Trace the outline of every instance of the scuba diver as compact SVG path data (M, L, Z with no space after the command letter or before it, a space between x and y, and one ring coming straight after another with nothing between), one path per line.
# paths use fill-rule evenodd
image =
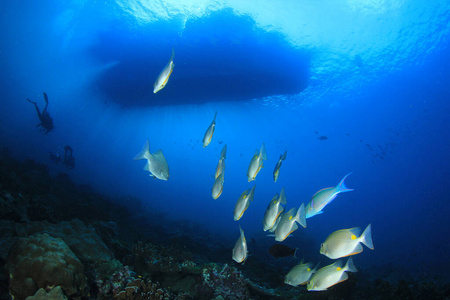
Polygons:
M54 128L53 121L52 117L50 115L47 111L48 103L48 97L46 93L44 91L43 95L46 103L44 110L41 113L36 103L27 98L27 99L30 103L34 104L40 123L36 125L36 127L41 126L42 126L41 131L44 131L45 134L47 134Z
M68 145L67 144L64 148L65 153L64 154L64 159L62 163L69 169L73 169L75 166L75 158L73 157L73 153L72 148Z
M50 158L50 160L55 161L53 162L57 165L60 164L58 163L62 161L61 157L59 153L54 154L51 152L49 152Z

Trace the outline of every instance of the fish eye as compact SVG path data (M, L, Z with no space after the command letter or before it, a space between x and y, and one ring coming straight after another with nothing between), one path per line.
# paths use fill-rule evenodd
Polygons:
M321 245L321 248L325 247L324 246L323 242Z

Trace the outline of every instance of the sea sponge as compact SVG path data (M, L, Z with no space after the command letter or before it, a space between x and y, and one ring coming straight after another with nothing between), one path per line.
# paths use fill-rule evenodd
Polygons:
M54 238L45 233L18 239L9 252L7 263L7 268L10 274L10 291L14 298L20 300L24 299L28 296L33 296L40 287L46 289L56 286L60 286L64 293L72 299L84 296L86 295L86 279L84 275L84 267L80 261L61 238Z

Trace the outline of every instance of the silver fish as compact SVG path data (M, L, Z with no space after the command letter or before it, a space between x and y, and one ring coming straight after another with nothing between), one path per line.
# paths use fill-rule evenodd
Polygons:
M171 57L169 61L162 71L161 71L156 80L154 84L154 88L153 92L156 93L165 87L174 68L174 64L173 60L175 55L174 50L172 47L172 53Z
M311 278L307 285L307 291L323 291L336 284L348 279L348 275L344 272L358 272L354 265L351 256L343 267L343 261L339 260L332 264L324 267L318 270Z
M227 145L225 144L222 149L221 154L221 156L217 165L215 174L215 178L216 178L222 173L225 168L225 162L227 147Z
M284 187L283 187L280 193L280 196L276 195L273 198L266 209L263 221L264 231L266 231L272 229L276 223L284 209L284 207L280 205L282 204L286 204L287 203L285 194Z
M217 112L216 112L213 120L206 131L204 137L202 141L203 143L203 148L207 147L210 143L212 139L214 132L216 124L215 119L216 121Z
M255 180L255 179L257 175L260 171L263 166L263 160L267 160L267 156L266 152L265 145L263 142L259 151L257 150L252 158L248 168L247 176L248 178L248 182Z
M247 257L247 252L248 252L246 240L244 235L244 231L242 230L240 226L239 225L240 235L240 236L235 245L232 251L232 257L237 263L241 263L245 261Z
M277 227L275 231L275 240L280 242L287 238L292 232L298 229L298 225L295 223L298 223L306 228L306 222L304 204L302 203L299 209L293 208L288 212L282 215L280 222Z
M293 267L288 273L285 277L285 278L284 282L289 285L294 286L303 285L307 283L315 272L316 272L319 265L318 263L313 269L313 263L301 263L298 265Z
M140 153L137 154L134 158L134 160L146 159L147 161L146 165L145 165L144 169L150 172L152 176L161 180L168 180L169 176L170 177L168 164L161 150L156 151L155 153L151 154L149 150L149 142L148 138L146 142Z
M249 206L251 200L252 202L254 198L254 194L256 185L250 190L247 190L243 192L237 201L234 211L233 216L234 214L234 220L236 221L240 219Z
M287 150L283 153L285 154L280 155L280 157L275 167L273 172L273 176L274 182L277 182L279 176L280 170L282 163L286 158L287 154Z
M212 190L212 195L213 199L217 199L222 193L223 192L224 176L224 169L215 180Z
M373 250L374 248L371 235L371 224L369 224L362 234L360 228L354 228L339 230L334 232L328 236L324 243L321 244L320 253L332 259L340 258L357 254L363 251L363 248L361 244L365 244L369 248Z

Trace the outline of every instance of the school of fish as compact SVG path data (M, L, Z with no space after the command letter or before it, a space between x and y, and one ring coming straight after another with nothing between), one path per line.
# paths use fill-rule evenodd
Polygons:
M320 262L314 266L313 262L301 263L292 268L285 277L284 283L293 286L306 285L307 291L323 291L349 278L346 272L357 272L351 256L361 253L364 245L370 249L374 250L370 223L363 232L358 227L338 230L330 234L321 245L319 252L330 259L337 259L345 257L349 257L345 265L343 260L338 260L331 264L318 269ZM323 188L315 193L307 204L302 203L286 212L284 207L287 203L285 188L281 189L280 194L276 194L269 203L262 220L263 230L273 233L269 235L274 237L276 242L282 242L301 226L306 229L306 219L323 213L323 209L335 199L339 193L354 191L345 185L345 179L352 173L348 173L335 187ZM151 155L149 147L149 140L147 139L141 151L135 156L134 160L147 159L144 169L150 172L150 176L164 181L169 179L169 169L168 164L161 149ZM212 199L218 199L223 191L227 145L225 144L221 150L220 157L214 175L214 181L211 191ZM248 182L255 181L257 176L262 169L267 158L265 143L263 142L258 150L256 150L250 161L247 172ZM256 184L251 189L245 190L237 200L233 214L234 220L239 221L254 199ZM238 263L244 263L248 256L248 248L243 228L239 225L240 235L232 250L232 259ZM169 61L157 78L154 85L154 94L165 87L174 68L174 49ZM215 131L217 112L205 133L202 142L205 149L211 142ZM278 159L273 172L273 181L277 182L282 164L287 158L287 149Z

